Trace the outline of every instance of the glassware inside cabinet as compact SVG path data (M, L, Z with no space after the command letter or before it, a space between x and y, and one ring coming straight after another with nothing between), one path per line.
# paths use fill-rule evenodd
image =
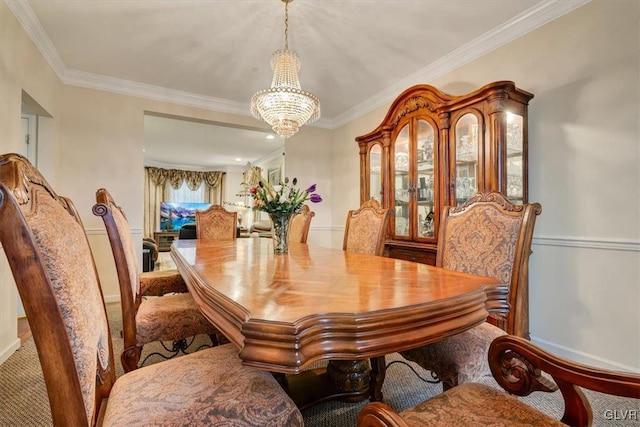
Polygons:
M409 126L407 123L398 134L395 141L393 149L394 155L394 186L395 192L394 196L395 204L395 236L409 236L409 230L410 185L409 172Z
M479 157L478 148L478 119L473 113L466 113L457 122L455 128L455 139L456 143L455 162L455 174L456 178L455 187L455 193L456 205L461 205L478 191L477 175Z
M524 142L523 135L523 117L519 115L507 112L507 158L506 171L507 175L506 184L506 196L514 203L523 203L523 188L524 184L523 177L523 146Z
M417 231L418 237L435 237L434 216L434 201L435 197L434 186L434 154L435 150L434 139L434 130L430 123L424 120L417 120L417 136L416 140L417 144L416 156L417 168L417 183L416 187L417 213L414 217L415 225Z
M374 199L381 203L382 203L382 195L383 191L382 186L382 178L381 174L382 166L382 149L380 144L376 144L371 147L369 154L370 175L369 180L369 193L370 198Z

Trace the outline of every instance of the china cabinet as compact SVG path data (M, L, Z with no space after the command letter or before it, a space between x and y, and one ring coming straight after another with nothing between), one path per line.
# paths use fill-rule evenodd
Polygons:
M439 217L442 207L460 205L479 190L498 190L515 203L526 203L528 162L527 151L527 105L534 95L516 87L512 81L496 81L465 95L452 96L428 85L413 86L400 94L392 104L381 124L373 131L355 139L359 146L360 164L360 195L361 203L373 197L392 212L385 252L387 256L431 264L435 263Z

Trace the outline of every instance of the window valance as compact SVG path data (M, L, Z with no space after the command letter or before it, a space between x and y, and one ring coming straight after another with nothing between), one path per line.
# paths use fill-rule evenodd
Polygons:
M221 183L224 172L216 171L191 171L175 169L167 169L152 167L146 167L150 180L157 186L162 188L168 180L172 188L178 190L186 181L188 188L194 191L201 186L203 182L212 189L217 188Z

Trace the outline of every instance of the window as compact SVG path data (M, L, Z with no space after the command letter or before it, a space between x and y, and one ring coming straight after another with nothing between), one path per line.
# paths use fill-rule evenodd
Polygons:
M199 188L193 191L189 188L186 181L183 181L182 186L176 190L171 187L171 185L167 185L167 202L180 202L201 203L206 202L205 197L205 191L206 185L201 184Z

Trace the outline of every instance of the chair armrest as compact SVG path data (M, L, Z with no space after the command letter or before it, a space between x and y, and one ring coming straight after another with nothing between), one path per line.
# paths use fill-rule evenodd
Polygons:
M157 261L158 257L158 247L156 241L153 239L148 238L144 238L142 243L143 249L149 249L149 257L152 262L152 264L148 266L148 269L143 271L149 271L153 270L153 265Z
M360 427L410 427L409 426L396 411L384 403L378 402L372 402L374 403L367 404L360 412L357 419L357 426Z
M640 375L637 374L600 369L572 362L553 355L537 347L525 339L511 335L505 335L495 339L490 346L488 355L490 368L494 378L506 391L521 396L525 396L536 390L552 391L556 389L555 385L539 373L543 371L550 375L560 389L565 403L565 411L561 421L570 425L589 425L592 418L592 411L589 402L579 387L607 394L640 399Z

